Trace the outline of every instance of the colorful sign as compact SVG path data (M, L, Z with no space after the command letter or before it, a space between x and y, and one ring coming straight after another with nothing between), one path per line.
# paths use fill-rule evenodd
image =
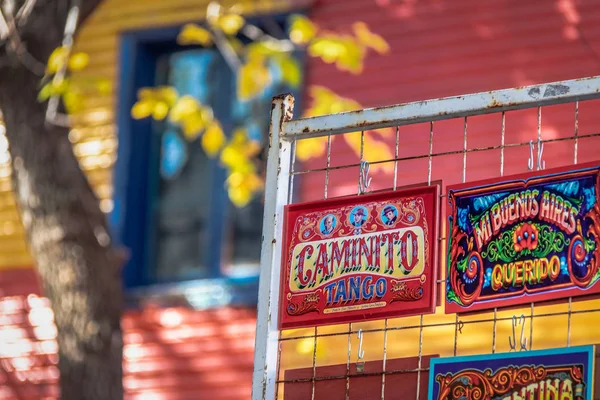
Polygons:
M596 293L600 292L600 211L599 191L600 185L600 167L588 165L574 170L561 169L505 178L501 181L492 180L448 188L448 238L446 301L445 313L465 312Z
M428 394L430 400L447 400L454 399L475 400L486 399L509 400L551 399L562 400L593 400L593 384L595 351L593 346L576 347L523 352L431 359Z
M281 328L302 327L432 312L435 308L436 262L439 186L428 186L400 191L286 206L285 213L282 282L279 323Z

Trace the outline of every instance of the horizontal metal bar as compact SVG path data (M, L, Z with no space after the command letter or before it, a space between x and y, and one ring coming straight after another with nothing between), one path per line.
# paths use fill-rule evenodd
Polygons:
M600 76L592 77L493 91L415 102L398 105L366 109L336 114L292 120L285 122L282 129L284 140L294 140L305 138L398 126L469 116L577 101L600 98Z
M450 326L475 324L512 320L512 316L508 317L496 318L488 318L475 320L465 321L458 320L458 321L434 323L421 325L419 324L406 326L368 329L362 329L362 334L370 333L374 333L386 331L397 331L413 329L428 328ZM593 308L593 309L559 312L550 312L541 314L529 315L525 315L525 318L530 319L545 317L551 317L567 315L583 314L600 312L600 308ZM357 329L338 332L321 334L317 334L316 338L340 336L358 333ZM314 334L309 335L302 335L286 337L279 338L279 342L311 338L315 338Z
M465 150L457 150L434 153L431 154L423 153L419 155L395 158L370 162L370 165L384 164L392 162L411 161L421 159L426 159L430 157L437 157L462 154L464 153L468 154L478 152L489 151L512 148L529 146L529 141L524 142L482 147L478 147ZM360 167L360 163L352 163L341 165L296 171L291 174L296 175L301 175L305 174L337 170ZM541 143L553 143L579 139L577 140L600 137L600 132L597 133L591 133L577 136L561 137L552 139L542 140Z
M376 376L389 375L410 373L419 372L425 372L429 371L429 368L415 368L413 369L403 369L386 371L374 372L351 373L344 375L314 377L306 378L291 379L287 379L278 380L277 383L301 383L317 381L322 381L343 379L355 377L363 377Z

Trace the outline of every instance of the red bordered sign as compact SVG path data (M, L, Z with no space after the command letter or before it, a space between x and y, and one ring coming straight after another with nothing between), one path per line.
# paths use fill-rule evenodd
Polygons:
M436 304L436 268L439 186L428 186L392 192L293 205L285 207L284 243L282 263L279 329L376 319L394 316L414 315L433 312Z

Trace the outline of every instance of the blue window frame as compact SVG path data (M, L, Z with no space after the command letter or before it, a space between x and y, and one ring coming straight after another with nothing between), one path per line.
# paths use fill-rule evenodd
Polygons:
M125 286L130 292L149 293L153 290L196 291L195 302L201 305L211 303L201 294L216 291L224 302L255 303L256 299L262 216L262 200L258 199L243 209L237 209L231 205L224 188L225 172L216 159L205 157L198 142L186 142L177 128L167 123L157 123L150 120L132 120L129 112L140 88L166 84L173 85L181 95L190 94L212 107L226 134L230 134L235 127L244 126L252 138L266 141L271 97L275 94L292 91L282 84L273 84L257 101L241 103L236 100L234 75L216 49L181 47L175 42L180 26L142 31L126 32L121 37L118 131L119 146L117 163L114 172L114 207L110 220L115 239L130 250L130 259L123 272ZM280 22L285 19L280 16L274 19Z

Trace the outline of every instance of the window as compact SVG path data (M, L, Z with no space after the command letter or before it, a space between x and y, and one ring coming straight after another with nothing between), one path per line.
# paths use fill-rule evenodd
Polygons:
M169 29L127 33L122 37L119 122L119 151L115 177L115 207L111 220L116 236L132 253L124 272L126 288L141 288L158 284L167 285L180 282L203 284L218 282L257 281L260 254L263 206L262 199L256 199L244 208L237 208L229 201L225 187L226 172L217 159L206 157L198 139L189 143L177 127L168 122L136 121L129 116L129 110L136 99L136 91L141 87L167 84L175 87L180 95L190 95L211 106L227 136L237 127L244 127L251 138L266 143L268 130L271 99L275 94L292 91L277 79L281 74L276 65L271 66L274 82L260 97L249 102L237 101L235 75L217 49L180 47L176 44L177 28Z

